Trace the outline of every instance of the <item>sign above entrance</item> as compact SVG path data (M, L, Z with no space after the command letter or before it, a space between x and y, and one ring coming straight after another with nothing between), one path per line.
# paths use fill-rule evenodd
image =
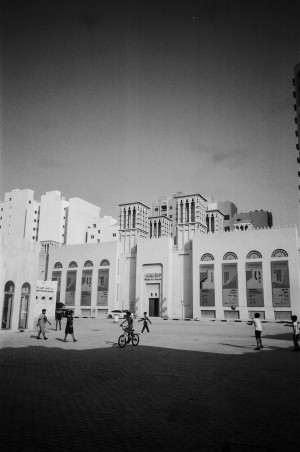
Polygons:
M144 280L161 280L161 273L145 273L144 276Z

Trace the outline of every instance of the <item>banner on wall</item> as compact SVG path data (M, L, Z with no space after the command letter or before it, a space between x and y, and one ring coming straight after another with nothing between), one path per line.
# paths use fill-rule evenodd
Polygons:
M102 269L98 270L98 274L97 295L97 306L107 306L108 304L108 299L109 279L109 269Z
M82 272L81 289L81 306L91 306L91 297L92 277L92 270L85 270Z
M43 309L46 309L46 314L49 318L55 315L55 311L56 301L55 296L57 289L57 281L48 281L38 280L37 283L35 293L35 304L34 313L35 317L39 316L42 312Z
M247 298L247 307L263 307L264 305L263 285L262 268L262 262L256 262L254 263L246 263L246 276Z
M215 297L214 274L214 264L208 264L206 265L201 265L200 268L200 306L215 306Z
M223 306L225 307L238 306L238 286L237 267L237 263L223 263L222 266L222 290Z
M77 271L75 270L69 270L71 271L67 271L66 291L65 301L65 305L68 306L74 306L75 304L76 283L76 277Z
M273 307L291 307L290 294L289 270L288 265L288 261L281 261L279 262L271 262L271 267L272 289L272 295Z
M61 286L61 271L53 271L52 274L52 281L56 281L57 283L56 299L56 303L60 302Z

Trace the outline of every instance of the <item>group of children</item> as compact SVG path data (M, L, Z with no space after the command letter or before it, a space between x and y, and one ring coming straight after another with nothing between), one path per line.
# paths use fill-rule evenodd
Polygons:
M259 313L255 313L254 318L250 321L247 323L250 325L254 324L255 330L256 346L255 350L259 350L263 348L261 336L262 332L262 325L260 319L260 315ZM293 329L293 339L294 347L293 352L295 352L300 351L299 342L299 328L298 324L297 317L296 315L292 315L291 318L291 325Z
M46 313L46 309L43 309L41 314L38 319L37 323L37 327L39 327L39 330L38 334L37 339L41 339L41 333L46 341L47 340L46 333L46 326L47 322L51 326L51 322L47 319ZM65 337L63 341L65 343L68 335L70 333L73 339L73 342L77 342L77 341L74 336L73 325L73 318L74 310L69 310L67 316L67 320L65 330ZM55 315L56 323L56 331L58 326L61 331L61 325L62 311L61 313L57 310Z
M259 350L263 349L261 334L262 336L262 326L259 313L255 313L254 318L247 323L250 325L254 324L255 330L256 346L255 350ZM37 326L39 329L37 339L41 339L41 333L46 341L48 339L45 334L46 328L47 323L51 324L48 320L46 314L46 309L42 309L42 314L38 317ZM296 314L291 316L293 332L293 339L294 347L293 352L300 351L299 342L299 328ZM66 342L68 334L72 334L73 342L77 342L74 336L73 325L73 316L74 312L70 310L67 315L67 319L65 331L65 337L63 341ZM121 326L127 322L127 328L131 333L133 330L133 317L130 311L128 311L125 320L119 325ZM147 315L147 312L144 312L144 316L137 322L143 322L143 327L140 334L143 334L145 328L149 334L149 330L148 323L152 324ZM60 314L55 316L56 320L56 331L57 329L58 325L61 331L61 322L62 314L58 313Z

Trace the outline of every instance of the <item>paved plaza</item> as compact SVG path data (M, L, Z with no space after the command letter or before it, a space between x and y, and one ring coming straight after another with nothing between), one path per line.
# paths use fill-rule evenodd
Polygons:
M292 353L291 329L283 324L263 323L263 350L255 351L254 327L242 322L214 322L153 319L149 334L141 334L139 347L127 346L123 349L118 348L117 341L122 329L110 319L74 319L74 330L78 342L74 343L69 335L67 344L63 342L65 319L62 331L55 331L52 323L47 332L49 340L36 340L37 331L1 333L1 443L3 451L156 451L206 451L217 452L274 451L286 452L300 450L299 404L300 353ZM135 322L135 329L140 332L143 324Z

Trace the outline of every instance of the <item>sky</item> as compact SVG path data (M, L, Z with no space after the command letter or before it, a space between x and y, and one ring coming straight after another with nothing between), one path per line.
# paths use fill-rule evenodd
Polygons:
M61 1L37 0L2 0L1 7L1 114L0 200L4 200L4 193L17 188L34 190L36 201L47 191L59 190L65 198L79 197L101 207L101 216L108 215L118 218L119 204L139 201L149 206L161 196L174 194L179 191L189 194L198 193L215 201L230 201L235 203L239 212L261 209L271 211L275 225L296 224L298 201L297 155L293 103L293 68L300 60L300 0L200 0L196 1L108 0Z

